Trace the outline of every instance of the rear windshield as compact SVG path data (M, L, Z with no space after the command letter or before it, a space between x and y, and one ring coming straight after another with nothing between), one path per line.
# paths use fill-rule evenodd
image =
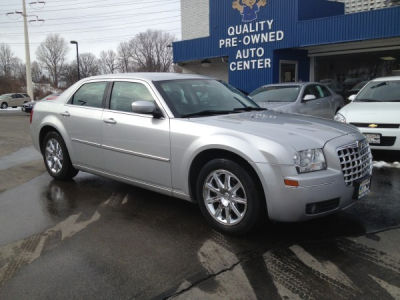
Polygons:
M355 100L357 102L400 102L400 80L389 80L387 81L373 81L367 84L360 92L357 96Z
M250 97L256 102L295 102L298 97L300 90L300 86L270 86L264 87L258 89L250 94Z

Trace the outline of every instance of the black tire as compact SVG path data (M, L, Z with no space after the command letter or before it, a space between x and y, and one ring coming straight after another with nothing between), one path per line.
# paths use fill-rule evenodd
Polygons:
M63 139L57 132L53 131L47 133L43 141L42 147L43 151L43 157L46 168L49 174L54 178L58 180L70 180L78 174L79 170L75 169L72 165L67 148ZM61 149L62 153L62 165L61 169L57 172L53 171L50 166L46 158L46 147L51 139L53 139L57 141Z
M246 169L239 164L229 159L214 159L205 164L201 170L197 179L196 186L196 197L202 213L210 225L217 230L228 234L241 235L253 230L257 226L267 219L266 213L265 200L257 183L252 177ZM233 225L222 224L221 221L217 221L213 216L205 202L203 188L208 178L211 181L211 174L218 170L225 170L234 175L241 183L247 199L247 207L241 220L237 223ZM220 203L214 202L214 208L224 205L220 201ZM236 207L241 204L235 203ZM236 180L233 177L234 185ZM230 195L228 199L232 199ZM231 204L224 204L229 206Z
M4 101L1 105L1 109L7 109L8 108L8 104L5 102Z

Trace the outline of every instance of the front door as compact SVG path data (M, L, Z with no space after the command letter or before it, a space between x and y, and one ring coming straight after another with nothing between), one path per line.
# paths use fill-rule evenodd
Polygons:
M287 61L281 60L280 63L280 73L280 83L291 82L297 82L298 80L298 69L297 65L298 65L296 61Z
M144 184L167 189L171 188L170 151L170 131L168 118L155 119L152 115L138 114L132 113L131 104L136 101L155 101L155 96L152 92L150 86L143 82L122 81L114 83L109 102L109 109L104 110L102 127L103 129L103 145L105 169L115 175Z
M96 169L103 169L103 163L101 145L101 132L103 108L108 82L90 82L81 86L68 103L64 105L64 109L61 115L66 128L70 136L72 149L70 154L73 163L86 167Z

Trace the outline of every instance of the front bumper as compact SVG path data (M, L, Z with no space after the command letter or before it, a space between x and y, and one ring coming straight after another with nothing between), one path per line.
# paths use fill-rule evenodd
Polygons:
M275 165L259 163L256 166L264 181L264 188L269 218L275 221L290 222L303 221L331 214L349 207L357 201L357 197L354 197L357 186L352 184L346 186L337 153L337 148L355 142L353 141L363 139L362 135L356 136L350 135L332 140L325 145L324 150L328 166L327 170L320 171L303 174L298 174L295 170L294 166L284 165ZM284 184L284 179L295 180L299 182L299 187L294 187L288 186ZM318 204L317 209L310 208L312 204Z
M368 133L375 134L380 134L381 136L381 145L374 145L372 144L370 145L371 149L378 150L400 150L400 129L398 128L362 128L358 127L359 130L364 134Z

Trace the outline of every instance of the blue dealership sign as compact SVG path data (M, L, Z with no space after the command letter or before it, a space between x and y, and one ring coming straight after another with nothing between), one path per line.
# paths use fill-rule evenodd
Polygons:
M297 61L299 70L298 75L300 80L305 81L309 80L309 64L308 51L301 48L309 46L394 37L400 36L400 7L395 7L373 11L344 15L344 3L321 0L210 0L210 37L174 42L174 62L178 63L217 57L228 57L229 79L230 83L244 90L248 91L265 84L279 81L279 61L284 60Z

